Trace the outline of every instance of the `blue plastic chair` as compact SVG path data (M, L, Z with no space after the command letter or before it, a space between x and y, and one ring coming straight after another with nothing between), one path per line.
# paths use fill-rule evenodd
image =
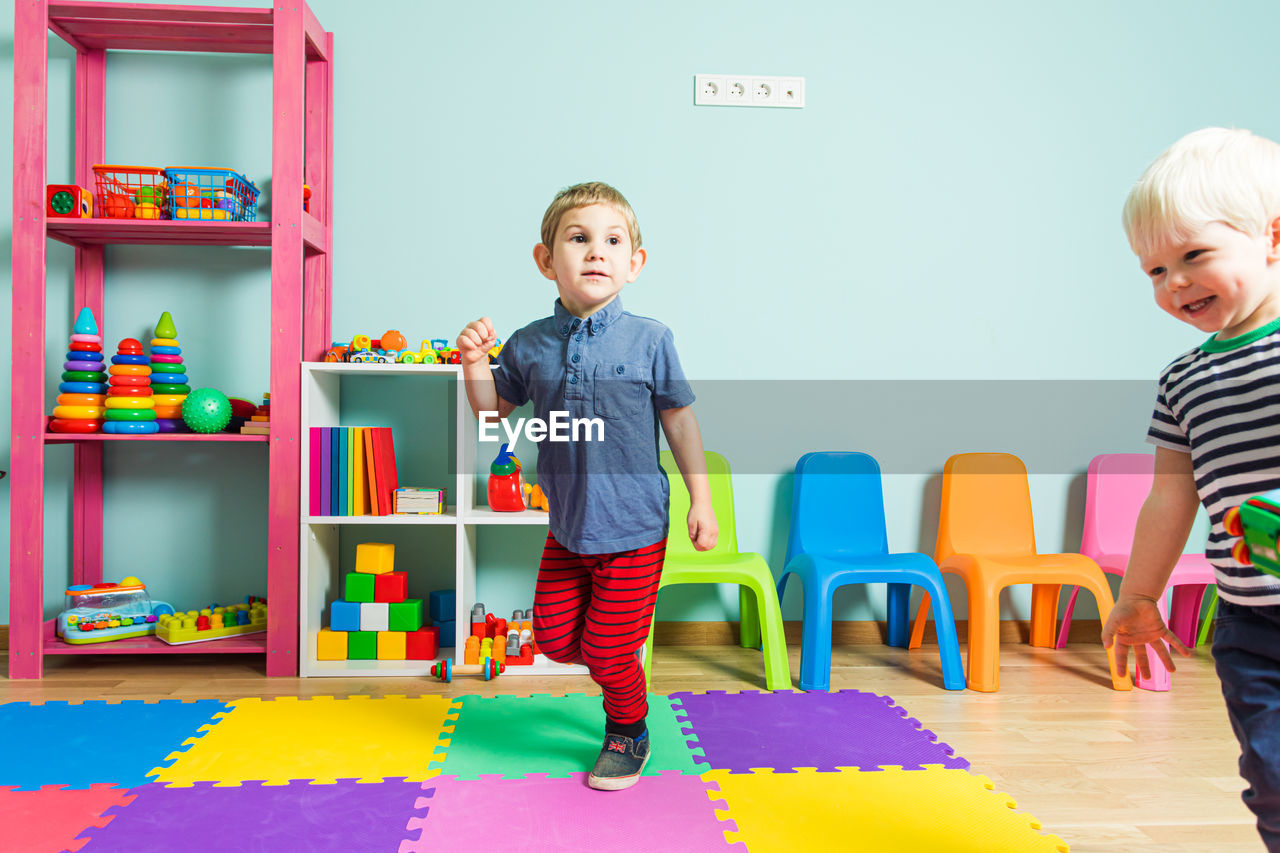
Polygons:
M790 573L802 580L804 601L800 685L802 690L829 690L833 590L848 584L883 583L888 585L888 645L907 648L910 633L909 602L911 585L919 585L929 593L939 641L944 688L957 691L966 688L952 609L943 579L935 562L924 553L888 553L880 467L874 458L861 452L814 452L803 455L797 463L786 565L778 583L778 597L781 602Z

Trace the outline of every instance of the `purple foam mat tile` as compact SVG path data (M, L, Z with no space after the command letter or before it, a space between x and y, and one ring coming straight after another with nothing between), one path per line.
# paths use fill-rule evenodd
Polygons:
M965 770L969 764L888 697L854 690L830 693L812 692L672 693L669 697L683 714L691 747L701 747L708 769L724 769L736 773L750 772L752 768L769 768L781 773L805 766L828 772L850 767L871 771L887 765L919 770L925 764Z
M81 850L96 853L134 853L142 849L159 849L163 840L186 853L208 853L305 850L350 853L351 849L396 851L423 791L421 783L396 779L375 783L360 783L353 779L340 779L334 784L312 784L305 780L295 780L286 785L264 785L256 783L220 787L210 782L197 782L191 787L167 787L154 783L131 789L136 796L130 804L106 810L103 816L114 816L105 827L85 830L89 840Z
M442 775L422 784L423 797L417 805L427 813L408 822L410 830L421 830L420 837L402 842L398 853L475 849L487 827L501 826L501 838L494 843L506 853L635 853L700 853L704 851L745 853L746 845L726 842L725 831L736 831L735 823L719 819L709 793L719 790L698 777L667 769L656 775L643 777L634 787L616 792L600 792L586 786L586 773L575 773L566 778L551 778L544 774L535 774L508 780L499 775L484 775L473 781Z

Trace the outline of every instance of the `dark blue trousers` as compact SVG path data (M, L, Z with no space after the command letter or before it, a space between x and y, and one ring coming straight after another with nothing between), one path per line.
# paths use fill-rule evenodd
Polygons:
M1242 750L1239 762L1240 773L1249 785L1241 797L1257 818L1258 830L1270 853L1280 853L1280 606L1256 607L1242 606L1221 599L1217 611L1212 651L1231 723Z

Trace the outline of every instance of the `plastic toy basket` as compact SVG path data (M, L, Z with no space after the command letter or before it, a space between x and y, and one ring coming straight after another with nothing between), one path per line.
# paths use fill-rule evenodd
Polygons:
M133 219L157 219L166 218L164 212L168 186L163 170L159 168L103 164L99 164L92 167L95 176L99 216L106 218Z
M258 189L245 177L232 170L225 169L170 167L163 170L169 184L165 217L176 220L203 220L256 221Z

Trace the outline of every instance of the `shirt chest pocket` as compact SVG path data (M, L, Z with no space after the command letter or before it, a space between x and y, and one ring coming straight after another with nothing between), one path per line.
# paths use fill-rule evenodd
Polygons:
M606 418L622 418L633 417L652 405L651 372L648 367L629 363L607 362L596 365L594 370L593 409L596 415Z

